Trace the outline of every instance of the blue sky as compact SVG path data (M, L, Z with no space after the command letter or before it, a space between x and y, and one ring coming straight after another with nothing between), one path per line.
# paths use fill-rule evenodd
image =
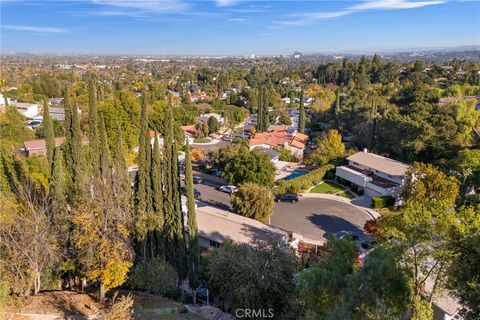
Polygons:
M382 51L401 48L445 47L480 44L480 1L431 0L293 1L196 0L119 0L43 1L1 0L1 52L72 53L130 54L272 54L291 53L296 50L306 53L329 52Z

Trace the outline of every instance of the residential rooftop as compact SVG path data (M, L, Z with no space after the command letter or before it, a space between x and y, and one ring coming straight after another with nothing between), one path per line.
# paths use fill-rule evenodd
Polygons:
M371 153L363 151L354 154L348 157L347 159L354 162L368 167L388 174L397 176L401 176L405 175L409 168L407 164L385 157Z

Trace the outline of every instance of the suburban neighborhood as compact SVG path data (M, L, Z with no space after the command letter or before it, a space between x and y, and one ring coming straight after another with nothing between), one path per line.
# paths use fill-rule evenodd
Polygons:
M480 320L480 80L479 13L476 1L417 1L413 0L305 1L28 1L1 1L0 98L0 320L151 320L155 319L204 320L262 319L295 320Z

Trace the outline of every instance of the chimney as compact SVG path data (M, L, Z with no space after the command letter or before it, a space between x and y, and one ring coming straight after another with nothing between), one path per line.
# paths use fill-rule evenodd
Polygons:
M368 153L368 149L367 148L363 148L363 152L366 153Z

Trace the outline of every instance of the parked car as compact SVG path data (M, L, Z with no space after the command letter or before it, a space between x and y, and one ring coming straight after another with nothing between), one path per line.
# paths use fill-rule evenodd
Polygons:
M230 185L224 185L219 187L219 191L231 194L239 190L238 189L236 186Z
M199 184L203 182L203 178L202 177L197 175L193 175L193 183L195 184Z
M364 239L361 243L361 247L366 250L368 250L372 248L376 243L376 239L372 238L366 238L368 239Z
M196 189L194 189L194 198L196 199L200 199L201 195L201 192ZM181 191L182 195L186 195L186 189L185 187L181 187Z
M278 196L276 199L277 202L289 202L294 203L299 201L299 196L295 194L283 194L285 195Z
M338 240L345 239L355 241L359 239L358 235L357 235L350 231L341 231L334 234L333 237Z
M232 141L232 140L231 136L227 135L223 135L221 138L222 141L228 141L228 142Z

